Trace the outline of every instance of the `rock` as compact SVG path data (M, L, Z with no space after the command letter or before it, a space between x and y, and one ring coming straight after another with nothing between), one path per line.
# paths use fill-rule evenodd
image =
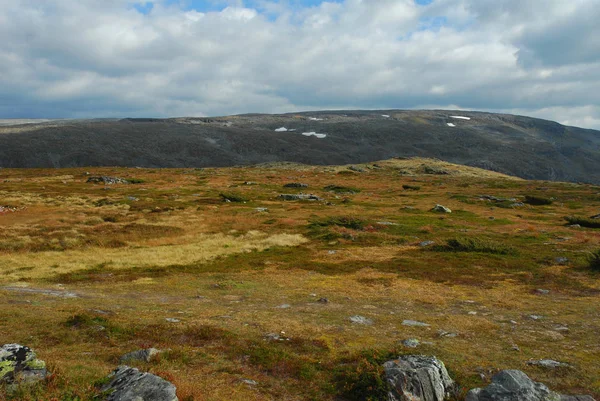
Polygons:
M541 383L533 382L524 372L517 370L503 370L493 376L491 384L485 388L477 388L468 392L465 401L595 401L590 395L562 395L550 390L547 386Z
M451 209L439 204L438 204L433 208L430 210L434 212L445 213L452 213Z
M546 295L550 293L550 290L542 289L536 289L535 292L536 293L540 295Z
M28 347L17 344L5 344L0 349L0 383L5 382L5 383L22 382L30 383L43 380L49 375L44 361L37 358L36 353Z
M179 323L180 321L179 319L175 318L167 318L165 319L167 322L174 323Z
M372 320L365 317L358 315L354 315L356 316L352 316L349 318L352 323L366 325L372 325L373 323L373 321Z
M128 353L124 355L120 358L120 363L124 363L132 361L150 362L153 358L161 352L160 350L153 348L145 349L138 350Z
M402 345L408 348L415 348L419 346L420 345L420 341L418 339L414 339L407 339L403 341L402 340Z
M56 290L38 289L34 288L12 287L0 287L4 290L17 292L21 293L40 294L48 296L67 298L76 298L80 296L72 292Z
M429 241L424 241L420 243L419 244L420 247L425 247L430 246L435 244L435 241L427 240Z
M322 199L315 195L311 194L280 194L278 198L282 200L290 201L301 200L317 201L321 201Z
M449 338L454 338L458 337L458 333L450 332L448 332L444 330L438 330L438 333L440 337Z
M259 207L254 209L256 210L256 211L261 213L268 212L268 208L263 207Z
M559 265L565 265L569 263L569 259L565 257L556 257L554 260L555 263Z
M543 316L539 315L535 315L533 314L528 316L529 318L536 321L539 320L543 319Z
M449 376L443 362L432 356L407 355L395 360L389 361L384 364L385 375L386 381L390 388L388 395L388 401L441 401L449 397L455 388L455 383Z
M527 362L529 366L530 365L537 366L549 369L554 369L560 367L570 367L571 365L561 362L549 359L543 359L541 360L532 360Z
M560 401L559 394L552 392L544 384L533 382L524 372L517 370L503 370L492 377L492 381L490 385L485 388L478 388L470 390L467 394L465 401Z
M293 182L295 183L288 183L284 185L283 186L283 187L288 188L308 188L309 185L304 183L299 183Z
M326 304L329 302L327 298L320 298L317 302L319 303Z
M415 327L429 327L430 325L425 323L413 320L404 320L402 323L402 325L406 326Z
M289 304L282 304L277 306L274 308L281 309L287 309L291 308L291 305Z
M106 395L103 401L178 401L176 394L176 387L169 382L159 377L149 373L141 372L137 369L126 366L120 366L109 376L110 382L101 387L100 391Z
M92 176L87 179L86 183L101 183L106 185L119 184L129 184L129 181L121 178L116 177L102 176Z
M258 384L258 382L254 380L250 379L242 379L242 382L248 385L253 386L257 386Z

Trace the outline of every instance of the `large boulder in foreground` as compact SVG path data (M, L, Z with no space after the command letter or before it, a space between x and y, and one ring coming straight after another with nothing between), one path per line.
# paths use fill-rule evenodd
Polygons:
M484 388L477 388L469 391L466 397L465 401L595 401L591 396L570 396L562 395L552 391L544 384L532 381L525 373L519 370L504 370L493 376L491 384Z
M100 389L105 396L104 401L178 401L176 394L176 387L169 382L155 375L145 372L141 372L137 369L126 366L120 366L109 376L110 382L104 385Z
M443 362L432 356L412 355L402 356L396 360L389 361L384 364L385 376L390 388L388 396L389 401L441 401L449 397L455 388L455 382L450 378Z
M45 379L48 375L45 362L37 358L36 353L28 347L17 344L5 344L0 349L0 382L10 383L17 382L36 382Z

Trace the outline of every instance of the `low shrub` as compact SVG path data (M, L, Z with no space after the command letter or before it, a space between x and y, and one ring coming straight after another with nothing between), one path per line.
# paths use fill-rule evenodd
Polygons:
M590 228L600 228L600 219L595 219L582 217L572 216L568 216L564 218L569 224L574 225L579 225L583 227Z
M421 187L420 186L404 184L402 186L404 190L412 190L417 191L421 189Z
M588 265L590 269L600 272L600 249L598 249L590 254L588 257Z
M360 192L362 190L353 187L349 187L336 185L329 185L323 188L327 191L328 191L340 194L355 194Z
M362 219L350 216L331 216L329 217L311 222L309 226L311 228L315 228L333 226L337 226L344 227L349 229L358 230L362 230L366 227L366 222Z
M436 246L438 247L431 248L438 251L459 252L474 252L494 254L502 255L515 254L516 252L512 247L491 241L468 238L456 238L448 240L446 245Z
M524 203L531 205L538 206L546 205L550 205L554 202L553 201L552 199L539 196L535 195L526 195L525 198Z
M249 200L248 199L239 194L231 193L222 193L218 195L226 202L232 202L241 203L246 202Z

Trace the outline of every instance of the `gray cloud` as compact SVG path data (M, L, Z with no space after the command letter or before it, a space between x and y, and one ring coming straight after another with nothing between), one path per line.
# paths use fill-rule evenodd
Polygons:
M301 109L450 107L517 112L600 129L600 33L598 0L545 0L543 7L538 0L436 0L422 7L411 0L348 0L304 9L289 2L261 2L263 13L237 2L219 12L200 13L157 1L148 16L136 11L133 1L123 0L0 0L0 113L0 117L81 117L214 115L248 112L281 112Z

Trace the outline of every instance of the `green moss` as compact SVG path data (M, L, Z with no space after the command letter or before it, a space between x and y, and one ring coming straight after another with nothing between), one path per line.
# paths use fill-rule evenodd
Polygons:
M33 370L40 370L45 368L46 366L45 362L42 360L36 358L30 361L27 361L24 365Z
M0 361L0 378L7 376L7 375L15 370L15 362L13 361Z

